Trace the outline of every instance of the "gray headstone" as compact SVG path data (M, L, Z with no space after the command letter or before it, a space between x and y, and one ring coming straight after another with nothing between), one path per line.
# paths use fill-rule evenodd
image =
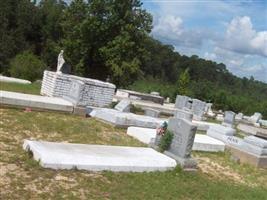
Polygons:
M175 103L175 108L182 109L185 107L189 106L189 103L188 103L190 99L189 97L180 95L177 95Z
M115 107L116 110L123 112L130 112L131 102L128 100L121 100Z
M235 118L235 113L231 111L225 111L224 122L223 120L223 125L230 127L233 127Z
M146 108L145 111L145 115L148 116L158 118L160 113L160 111L154 109L148 108Z
M69 92L66 96L63 96L63 98L70 101L75 105L79 105L80 99L82 98L81 93L82 95L82 91L85 85L86 84L82 81L78 80L72 80Z
M192 112L184 110L178 109L176 109L174 113L174 117L176 118L185 119L191 121L192 121L193 116Z
M191 153L195 135L196 129L197 128L188 121L189 120L174 118L170 118L168 126L168 130L170 130L174 135L174 137L170 147L169 151L178 156L184 158L189 158Z
M206 103L202 101L197 99L193 99L192 106L193 118L197 120L202 120L203 117L205 112L206 104Z

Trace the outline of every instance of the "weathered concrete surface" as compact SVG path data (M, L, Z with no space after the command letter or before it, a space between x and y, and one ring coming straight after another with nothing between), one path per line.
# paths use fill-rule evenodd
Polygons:
M267 130L266 128L262 128L256 127L249 125L241 123L239 125L238 123L237 129L238 129L244 132L245 133L252 135L254 135L267 139Z
M246 163L256 167L265 168L267 168L267 156L259 156L255 154L251 153L248 152L241 149L240 148L231 146L232 147L228 147L233 156L239 160L241 164L242 163Z
M110 123L115 126L120 127L126 127L133 126L149 128L156 128L160 126L164 121L164 120L147 116L134 114L132 113L124 113L113 109L103 108L98 108L91 112L91 116L106 122Z
M214 126L218 125L218 124L210 122L202 121L192 120L192 123L197 126L197 130L206 131L212 126Z
M132 97L136 97L142 100L149 101L159 104L161 104L161 106L164 102L164 97L162 97L158 95L149 94L145 93L142 93L134 91L122 89L118 89L117 91L119 94L124 93L124 94L128 93L128 97L130 98ZM121 96L119 95L118 95L116 96Z
M72 103L61 98L51 97L47 97L43 96L26 94L13 92L4 91L0 90L0 104L7 105L23 107L27 107L40 109L51 110L67 112L72 112L73 110L73 105Z
M111 146L103 145L72 144L66 143L46 142L25 140L23 146L24 150L33 152L33 158L40 161L40 165L45 168L60 169L74 169L93 171L101 171L106 170L118 172L134 172L157 171L163 171L171 169L176 166L176 161L150 148L138 147Z
M0 75L0 82L10 82L22 84L31 84L31 81L26 80L17 78L9 77L4 76Z
M59 73L54 72L45 70L44 72L41 90L41 94L46 96L55 97L63 97L72 102L77 106L88 106L105 107L109 105L112 101L114 93L116 86L113 84L101 81L94 79L86 78L67 74Z
M211 152L215 152L224 151L225 147L225 144L222 142L209 136L200 134L196 134L195 136L194 143L192 149L192 150L197 151ZM128 127L127 132L127 134L146 144L149 144L151 140L151 139L156 137L156 129L147 128L135 127Z
M172 103L166 103L162 105L155 103L147 101L131 99L131 103L135 106L142 108L144 111L147 107L148 108L154 109L160 111L160 113L164 114L173 115L176 109ZM117 102L118 100L127 99L126 97L116 96L113 99L113 101Z

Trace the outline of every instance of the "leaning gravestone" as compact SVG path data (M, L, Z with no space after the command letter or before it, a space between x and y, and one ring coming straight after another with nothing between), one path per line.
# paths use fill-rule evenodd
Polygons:
M195 159L191 158L191 153L197 127L195 126L189 121L185 119L171 118L169 120L168 126L168 130L172 132L174 134L172 142L169 149L163 153L169 156L176 160L181 166L182 168L190 170L191 169L195 169L197 165L197 163Z
M115 107L116 110L123 112L130 112L131 104L132 103L128 100L121 100Z
M230 111L225 111L225 115L224 120L222 124L223 125L229 127L233 127L234 123L235 117L236 114L234 112Z

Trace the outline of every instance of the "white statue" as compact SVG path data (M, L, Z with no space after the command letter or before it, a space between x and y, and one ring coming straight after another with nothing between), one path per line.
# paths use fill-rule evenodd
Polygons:
M58 56L57 71L57 73L61 74L62 73L61 69L63 65L65 62L64 57L63 59L63 55L64 51L62 49L60 53Z

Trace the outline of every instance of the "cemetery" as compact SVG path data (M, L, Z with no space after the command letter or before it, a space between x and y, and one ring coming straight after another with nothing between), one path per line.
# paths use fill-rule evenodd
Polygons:
M20 109L30 108L30 112L49 111L76 115L75 110L83 110L82 121L94 119L113 127L123 128L121 132L127 133L126 137L132 138L140 142L137 146L110 145L106 143L99 142L86 144L85 139L80 142L60 142L56 140L41 140L34 137L25 137L20 142L20 148L30 153L32 157L24 155L24 159L38 161L37 165L47 169L62 170L79 170L98 173L102 171L125 172L149 172L174 170L178 167L182 169L184 174L201 170L202 163L198 156L204 153L214 152L213 157L221 151L229 155L227 162L234 162L238 165L254 166L256 170L265 170L267 166L267 152L266 127L260 123L261 115L257 113L250 117L244 117L231 111L225 111L221 121L213 122L205 121L208 117L216 118L216 114L212 109L212 104L185 96L177 95L175 104L156 102L152 99L141 99L134 98L129 95L125 95L126 90L115 93L115 85L91 79L86 79L66 74L55 72L45 71L39 95L26 94L0 90L0 101L4 112L13 106ZM159 146L163 136L157 133L163 123L167 124L167 130L174 134L169 147L163 151L159 151ZM139 106L145 113L141 114L131 113L132 107ZM168 109L171 117L160 118L160 114ZM117 103L113 108L107 108L112 101ZM237 131L245 134L243 138L236 136ZM118 94L124 98L117 98ZM139 105L148 105L143 107Z

